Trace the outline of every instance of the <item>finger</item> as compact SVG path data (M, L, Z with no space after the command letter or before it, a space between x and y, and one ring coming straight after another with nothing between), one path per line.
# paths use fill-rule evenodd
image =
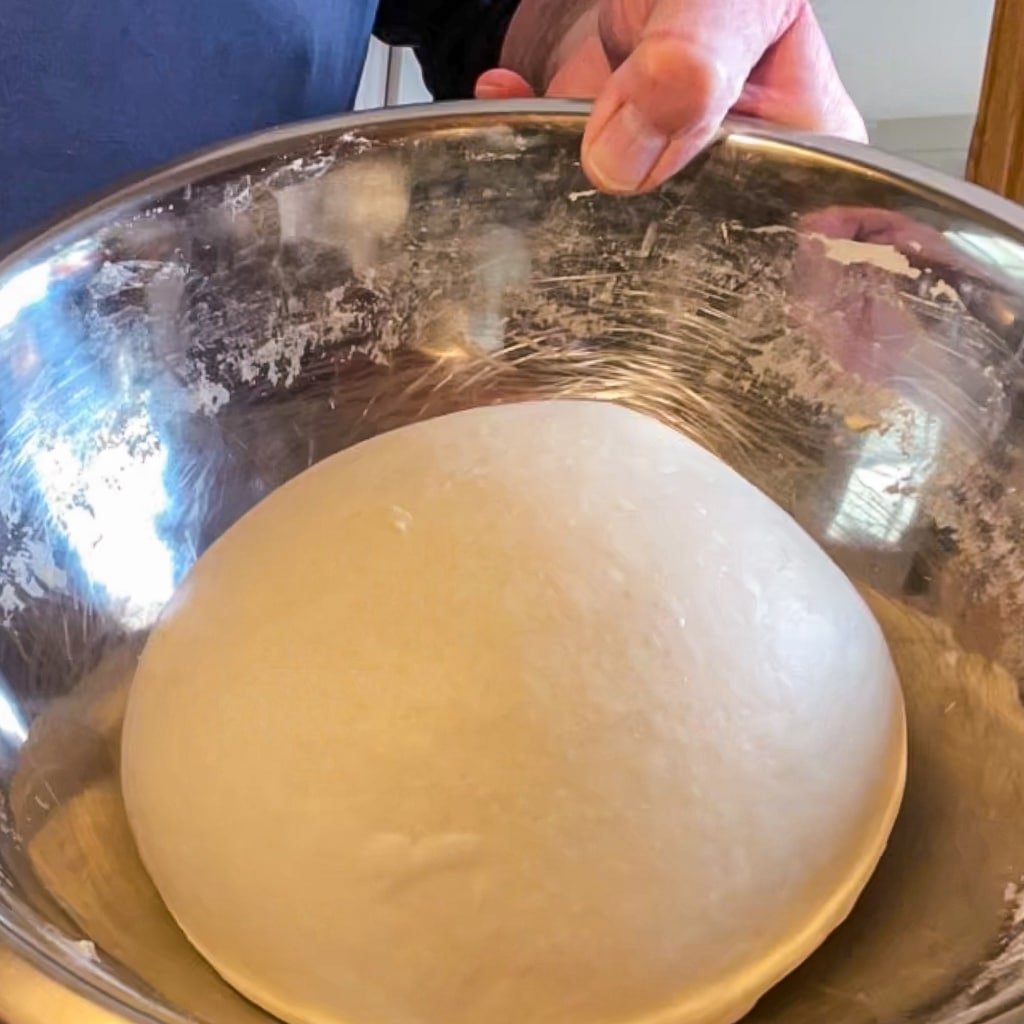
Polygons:
M769 49L753 72L736 107L736 112L810 131L840 136L863 142L868 140L863 119L842 83L823 33L811 8L806 6L779 40Z
M511 99L532 98L535 94L533 89L525 79L515 72L507 69L497 68L483 73L477 80L474 90L476 99Z
M830 206L818 210L814 210L801 216L799 226L802 232L822 235L830 238L869 241L882 240L886 234L894 234L893 225L902 226L915 223L904 214L876 207L860 206Z
M607 82L611 74L611 67L600 40L595 33L584 40L569 54L563 59L548 85L546 95L553 97L584 99L592 99L597 95Z
M888 246L905 257L911 267L927 266L962 273L971 273L970 261L957 251L943 234L932 226L901 212L872 207L849 207L833 206L803 215L798 223L802 234Z
M611 192L632 192L654 187L683 166L712 139L715 131L740 98L748 76L771 46L784 36L804 6L803 0L762 0L760 15L751 16L751 0L651 0L644 4L605 0L602 10L601 35L613 64L621 62L598 97L584 140L583 159L585 169L598 186Z

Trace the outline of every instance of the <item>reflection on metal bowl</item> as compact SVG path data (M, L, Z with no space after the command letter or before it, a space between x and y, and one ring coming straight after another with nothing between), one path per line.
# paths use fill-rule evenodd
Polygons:
M141 868L124 819L118 783L119 725L136 655L161 605L199 553L254 503L302 469L349 444L403 423L478 404L568 395L620 402L651 413L702 441L791 511L866 591L898 660L911 717L909 791L889 851L854 915L805 966L762 1001L750 1018L762 1024L879 1024L1024 1020L1024 632L1024 422L1020 400L1024 302L1024 214L988 195L858 148L734 124L707 155L657 194L621 200L594 193L577 165L583 108L533 103L442 107L299 126L217 149L119 194L55 229L0 264L0 1017L14 1024L61 1019L239 1022L268 1019L223 983L180 935Z

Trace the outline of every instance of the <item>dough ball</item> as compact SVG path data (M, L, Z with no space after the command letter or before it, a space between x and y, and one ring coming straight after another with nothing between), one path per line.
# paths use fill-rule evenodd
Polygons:
M717 1024L734 1020L821 942L849 911L884 847L902 793L906 731L897 679L879 627L845 576L787 515L710 453L652 419L608 403L548 402L472 410L397 430L334 456L284 486L240 521L199 560L148 641L130 696L123 745L123 785L129 816L145 864L185 933L223 976L257 1004L300 1024Z

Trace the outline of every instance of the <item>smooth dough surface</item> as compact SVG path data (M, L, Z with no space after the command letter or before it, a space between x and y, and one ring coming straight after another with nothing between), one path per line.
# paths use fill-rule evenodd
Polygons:
M282 487L234 526L198 561L148 641L129 699L123 744L123 793L140 852L166 903L196 947L245 995L284 1019L307 1024L716 1024L737 1019L845 917L883 850L903 790L906 728L898 683L881 631L854 588L815 543L778 507L712 455L655 420L607 403L545 402L472 410L397 430L334 456Z

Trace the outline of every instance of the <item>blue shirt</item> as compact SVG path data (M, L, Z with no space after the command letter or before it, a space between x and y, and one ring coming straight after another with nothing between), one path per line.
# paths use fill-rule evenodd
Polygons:
M31 226L88 193L214 141L291 120L343 111L354 98L377 6L372 0L101 0L0 0L0 240Z
M516 0L380 0L350 0L38 0L0 0L0 245L97 190L213 142L293 120L342 112L352 104L376 16L378 33L394 43L416 46L425 64L428 83L441 95L468 94L475 75L497 61L501 41Z
M214 141L291 120L343 111L354 97L375 14L374 0L101 0L0 0L0 240L31 226L88 193Z

